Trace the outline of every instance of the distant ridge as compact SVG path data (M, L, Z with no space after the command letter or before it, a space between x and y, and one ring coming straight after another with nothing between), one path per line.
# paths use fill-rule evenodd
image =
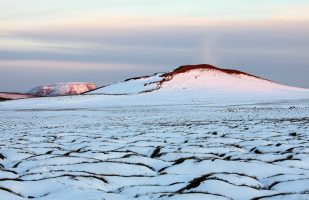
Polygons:
M44 97L61 96L76 95L81 94L87 92L96 88L96 86L94 83L74 82L71 82L67 83L61 83L43 86L39 86L34 88L27 92L27 94L31 94L40 97Z
M6 92L0 92L0 101L14 100L21 99L32 98L36 97L36 96L29 94L20 93Z

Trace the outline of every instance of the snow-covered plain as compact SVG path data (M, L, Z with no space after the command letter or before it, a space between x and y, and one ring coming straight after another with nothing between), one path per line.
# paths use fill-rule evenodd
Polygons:
M243 74L227 74L220 71L203 69L177 74L163 82L160 75L130 80L96 90L87 95L47 98L37 98L0 103L0 199L9 200L33 198L43 200L72 199L76 200L119 199L186 199L190 200L199 199L309 199L309 90L285 86Z
M309 116L308 101L286 103L234 106L177 105L163 106L121 106L98 109L68 109L6 110L2 108L0 123L1 136L0 147L0 196L3 200L34 198L42 200L61 199L217 199L278 199L309 199Z

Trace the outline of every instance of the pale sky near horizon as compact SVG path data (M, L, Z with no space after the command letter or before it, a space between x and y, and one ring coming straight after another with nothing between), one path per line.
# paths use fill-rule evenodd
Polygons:
M11 0L0 0L0 91L12 91L23 92L38 85L74 81L84 81L93 82L100 86L125 79L130 77L164 71L169 71L181 65L188 64L209 63L220 67L237 69L285 84L309 88L309 0L303 0L163 0Z

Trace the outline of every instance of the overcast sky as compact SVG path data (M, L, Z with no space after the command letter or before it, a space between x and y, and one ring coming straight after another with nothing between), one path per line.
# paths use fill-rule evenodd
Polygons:
M166 0L11 0L0 0L0 91L14 91L23 92L38 85L74 81L84 81L93 82L99 85L103 85L122 80L129 77L171 70L181 65L188 64L209 63L220 67L237 69L290 85L309 88L309 0L303 0Z

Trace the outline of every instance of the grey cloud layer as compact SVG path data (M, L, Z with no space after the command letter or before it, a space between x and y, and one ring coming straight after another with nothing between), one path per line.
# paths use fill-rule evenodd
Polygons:
M17 48L8 50L0 46L0 90L6 90L10 88L14 90L22 90L20 83L26 78L18 77L21 82L8 84L3 81L10 77L13 81L15 74L21 74L25 71L30 74L36 74L32 80L22 85L28 87L47 82L51 83L55 82L92 80L100 85L119 80L123 78L146 73L153 73L159 71L167 71L183 64L206 63L215 64L227 68L235 68L268 78L282 83L309 88L309 82L304 74L309 74L309 28L306 21L301 23L276 23L232 25L204 26L162 26L127 28L103 28L97 27L81 29L74 28L27 31L8 33L4 37L14 40L15 38L40 42L46 45L37 49ZM91 70L84 74L77 69L73 74L64 66L61 72L58 68L51 72L43 67L39 70L31 68L27 60L69 61L91 63L120 63L141 66L135 70L123 68L123 70ZM9 68L1 63L5 60L24 60L26 68ZM58 44L59 48L55 45L48 46L48 44ZM63 42L65 46L60 46ZM35 77L44 77L44 79ZM62 74L61 76L55 74Z

